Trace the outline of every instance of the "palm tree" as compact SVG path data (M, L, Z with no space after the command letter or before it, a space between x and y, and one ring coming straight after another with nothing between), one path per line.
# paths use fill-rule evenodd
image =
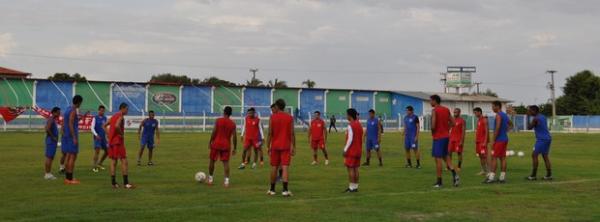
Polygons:
M304 81L303 80L302 85L306 85L308 89L309 88L314 88L316 86L316 82L309 79L308 79Z
M277 79L276 77L274 80L269 80L268 84L266 85L272 88L286 88L288 87L286 81L282 81Z

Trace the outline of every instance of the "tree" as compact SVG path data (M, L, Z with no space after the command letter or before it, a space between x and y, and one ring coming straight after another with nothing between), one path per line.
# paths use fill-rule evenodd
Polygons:
M247 81L246 82L246 86L257 87L264 87L263 81L253 77L251 80Z
M304 81L303 80L302 85L306 85L307 88L314 88L316 86L316 82L309 79L308 79Z
M82 75L78 73L71 75L67 73L56 73L53 75L48 77L48 80L57 81L75 81L80 82L87 81L85 76Z
M494 97L498 97L498 94L494 92L490 89L488 89L490 88L486 89L486 91L482 93L482 95Z
M210 76L212 77L206 78L199 83L209 85L216 86L237 86L237 84L229 81L220 79L214 76Z
M267 86L273 88L288 88L287 83L288 82L279 80L276 78L273 80L269 80Z
M566 83L563 88L563 95L558 98L556 102L557 110L557 114L564 115L595 115L600 114L600 77L597 76L592 72L588 70L584 70L566 79Z
M201 83L199 79L193 79L185 75L176 75L169 73L162 73L164 74L160 74L154 75L152 76L149 82L152 83L165 83L184 84L197 84Z

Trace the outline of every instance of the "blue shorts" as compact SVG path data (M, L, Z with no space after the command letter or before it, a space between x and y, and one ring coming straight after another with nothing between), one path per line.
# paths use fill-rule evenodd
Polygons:
M534 154L539 154L546 155L548 154L550 150L551 140L536 140L536 142L533 150Z
M418 142L415 143L415 138L407 138L409 137L405 138L405 144L404 142L405 148L406 150L410 150L412 149L417 150L418 148Z
M57 148L57 144L56 142L52 142L50 143L46 143L45 151L45 155L48 159L49 158L53 159L55 156Z
M62 137L61 147L63 153L77 154L79 151L79 146L73 143L73 139L69 137Z
M438 158L443 158L447 156L448 154L448 152L449 138L443 138L441 139L435 139L433 140L432 149L432 156Z
M152 136L147 137L143 135L140 142L142 147L147 147L149 149L153 149L155 147L154 144L154 137Z
M94 145L94 149L102 148L102 149L106 150L108 146L107 145L107 141L105 137L101 137L100 141L95 139L97 138L93 137Z
M371 139L367 138L366 143L366 149L367 151L374 150L379 150L380 146L378 143L377 139Z

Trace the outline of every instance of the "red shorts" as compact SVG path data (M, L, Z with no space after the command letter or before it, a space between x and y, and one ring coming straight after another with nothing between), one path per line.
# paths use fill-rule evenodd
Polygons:
M461 143L458 141L450 141L449 144L448 150L450 153L454 152L458 153L462 153L463 151L463 146L459 144Z
M125 159L126 157L126 149L124 145L122 144L117 144L115 145L110 145L108 149L108 157L115 160L118 159Z
M360 165L361 157L345 157L344 159L344 163L346 167L351 168L358 168Z
M285 150L278 150L272 149L270 153L270 160L271 166L289 166L291 161L291 154L289 149Z
M485 143L476 143L476 147L475 148L476 154L480 157L486 157L487 155L487 144Z
M508 142L495 142L493 145L493 147L492 156L496 158L502 158L506 157L506 154Z
M311 148L315 150L318 149L324 149L325 147L325 143L324 139L318 139L316 140L311 140Z
M262 143L262 141L256 138L251 138L245 137L244 139L244 143L243 145L244 149L250 149L248 148L253 147L255 149L259 149L261 147Z
M209 156L211 160L215 161L219 160L224 161L229 161L230 157L230 150L226 149L212 149L210 150L210 154Z

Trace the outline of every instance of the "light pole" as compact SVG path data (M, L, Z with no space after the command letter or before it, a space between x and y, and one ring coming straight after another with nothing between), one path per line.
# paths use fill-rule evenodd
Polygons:
M552 110L552 130L554 130L556 126L556 106L555 91L555 87L554 74L558 71L554 70L547 70L546 73L550 74L551 78L551 80L548 84L548 88L549 88L551 92Z

